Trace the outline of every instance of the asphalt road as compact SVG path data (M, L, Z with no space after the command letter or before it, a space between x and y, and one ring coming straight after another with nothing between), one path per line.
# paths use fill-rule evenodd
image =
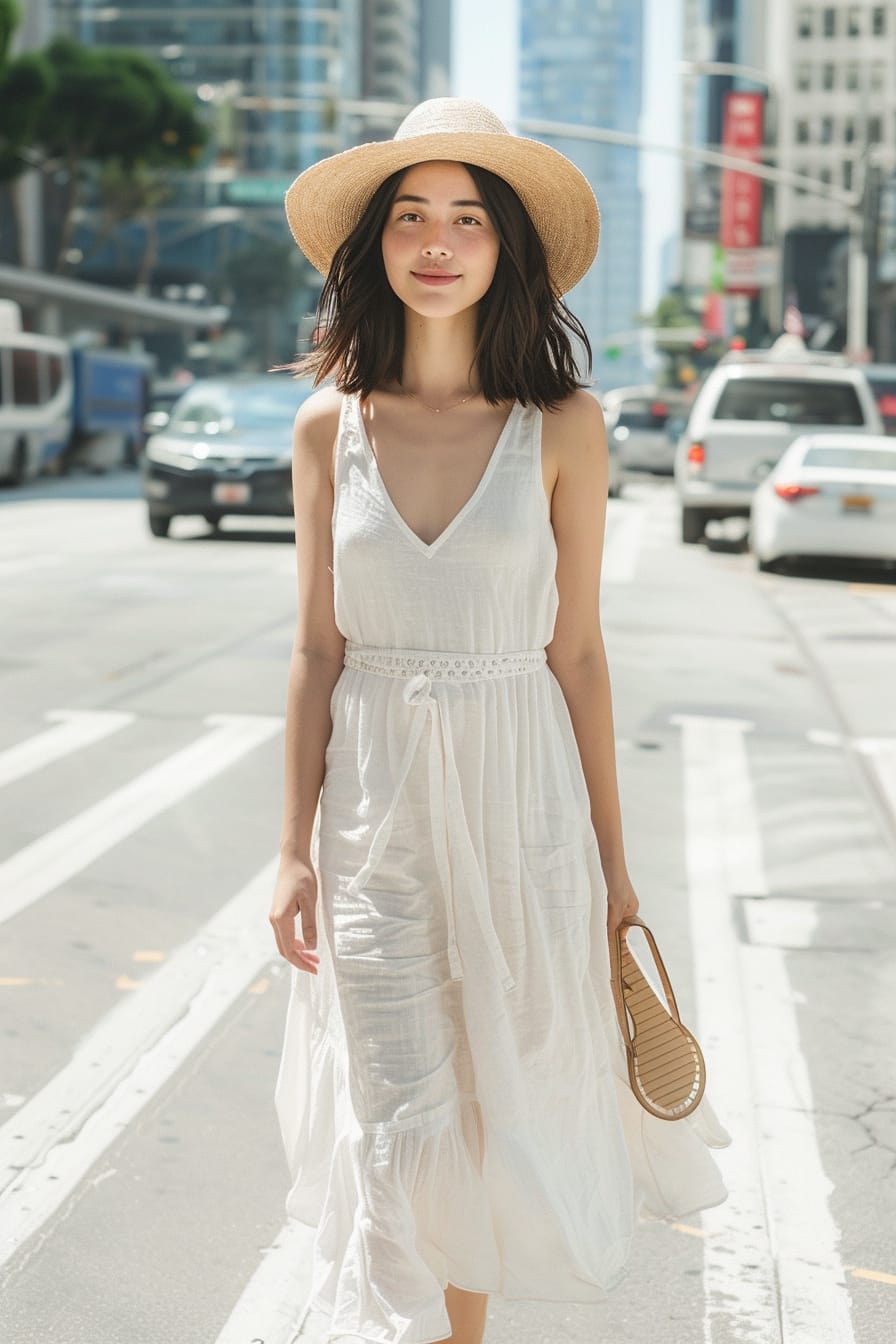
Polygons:
M306 1280L309 1235L283 1228L286 1173L272 1102L287 989L266 922L280 823L284 690L294 622L294 555L288 526L227 522L217 538L199 520L178 520L166 542L148 536L133 472L39 482L25 490L0 492L0 1026L0 1335L15 1344L289 1344ZM682 1014L705 1044L713 1103L736 1140L720 1157L732 1198L702 1218L640 1229L627 1283L599 1308L491 1301L487 1344L607 1340L623 1344L893 1344L896 1315L896 581L818 569L761 577L734 542L680 546L670 483L643 477L611 504L605 564L605 626L613 671L623 806L633 877L676 982Z

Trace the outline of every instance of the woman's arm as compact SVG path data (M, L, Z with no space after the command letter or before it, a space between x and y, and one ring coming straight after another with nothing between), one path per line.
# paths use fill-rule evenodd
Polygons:
M311 863L311 835L323 779L326 747L332 728L328 702L343 666L344 638L336 626L334 612L332 534L333 486L331 471L333 446L337 431L341 395L328 388L313 394L298 410L293 433L293 483L298 591L298 616L287 684L283 813L280 844L281 863L270 917L280 951L290 962L307 970L317 962L306 953L316 946L316 884ZM301 914L303 941L295 938L295 918Z
M608 459L605 429L600 405L591 394L580 390L543 418L544 457L555 480L551 500L551 519L558 551L557 578L559 605L554 636L547 650L548 663L562 690L570 712L589 795L592 819L608 891L608 928L612 933L622 918L637 911L638 903L627 871L618 788L610 680L600 621L600 579L606 516Z

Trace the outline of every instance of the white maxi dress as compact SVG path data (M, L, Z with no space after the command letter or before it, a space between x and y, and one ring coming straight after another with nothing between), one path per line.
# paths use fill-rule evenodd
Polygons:
M331 698L332 727L311 849L319 884L319 976L294 970L275 1100L293 1182L286 1204L290 1216L316 1228L309 1308L329 1314L329 1339L425 1344L451 1335L442 1292L447 1284L506 1297L585 1303L599 1300L620 1280L638 1215L674 1218L724 1200L725 1190L708 1148L729 1140L705 1100L691 1120L667 1122L647 1116L629 1091L609 980L605 890L580 756L564 696L545 659L558 608L555 544L541 472L541 412L515 403L474 494L440 535L427 545L406 525L383 486L355 396L344 397L336 449L333 525L336 624L346 639L345 663Z

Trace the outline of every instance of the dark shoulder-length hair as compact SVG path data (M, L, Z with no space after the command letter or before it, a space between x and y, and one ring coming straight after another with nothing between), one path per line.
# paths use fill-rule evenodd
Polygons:
M485 400L492 404L511 399L543 409L555 406L584 383L579 378L572 337L580 343L589 375L593 354L583 326L552 288L543 245L519 197L503 179L479 166L464 164L474 181L501 243L493 281L478 305L474 363ZM384 384L401 381L404 350L404 307L387 280L380 241L395 194L407 168L388 177L375 192L358 224L337 250L323 286L317 312L319 340L312 352L283 367L318 383L331 374L340 390L365 397Z

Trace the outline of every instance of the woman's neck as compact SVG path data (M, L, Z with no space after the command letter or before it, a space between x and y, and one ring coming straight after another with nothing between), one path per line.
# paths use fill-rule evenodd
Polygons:
M476 332L476 311L472 309L442 320L427 319L406 310L405 325L405 342L402 377L403 388L425 396L435 404L447 399L478 390L479 384L474 364Z

